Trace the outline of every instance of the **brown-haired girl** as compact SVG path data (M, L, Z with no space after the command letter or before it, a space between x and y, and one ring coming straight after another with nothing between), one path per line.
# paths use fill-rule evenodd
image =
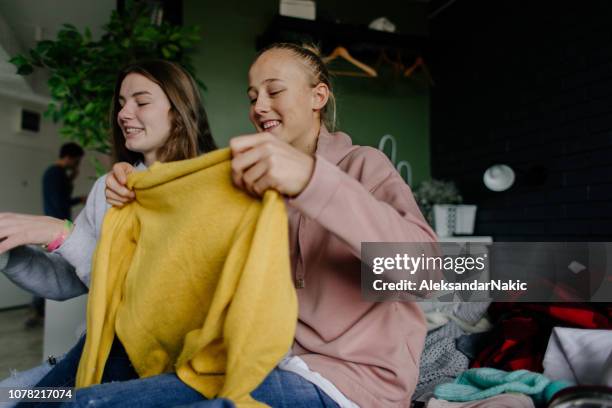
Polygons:
M116 82L111 114L113 149L115 161L122 161L143 168L157 161L167 162L192 158L216 148L210 130L207 117L201 102L198 89L192 77L176 63L160 60L152 60L129 65L120 72ZM104 211L94 214L94 209L107 208L104 204L103 195L106 175L96 181L90 193L86 207L77 219L73 231L71 223L50 217L8 213L0 213L0 254L17 247L28 244L39 244L48 246L54 242L54 253L64 255L78 270L80 262L71 262L74 257L82 258L83 254L72 254L72 244L82 247L72 237L73 232L81 239L93 240L95 245L102 217L93 219L97 215L103 216ZM30 250L22 247L11 252L9 270L21 263L19 254ZM88 276L88 269L80 272ZM33 253L29 255L41 258ZM92 257L90 252L85 257ZM9 275L18 280L17 276Z
M216 148L195 81L185 70L176 63L160 60L152 60L132 64L123 69L117 77L112 105L111 124L114 155L117 160L122 160L142 169L156 161L167 162L192 158ZM7 277L22 287L43 297L59 300L67 299L86 293L89 285L92 256L101 230L103 218L110 205L106 204L104 192L106 175L96 181L90 193L85 207L76 219L74 226L69 220L61 220L50 217L8 213L0 213L0 254L8 258L8 263L0 267ZM30 376L26 373L11 384L34 386L46 370L37 370ZM58 365L67 365L80 357L81 342ZM47 246L47 252L31 247L26 244L41 244ZM60 367L55 366L52 372L58 372Z

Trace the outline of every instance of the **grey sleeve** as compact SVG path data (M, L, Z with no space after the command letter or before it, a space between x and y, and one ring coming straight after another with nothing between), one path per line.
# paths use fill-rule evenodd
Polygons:
M77 276L73 266L58 254L46 252L33 246L21 246L10 251L6 268L1 271L13 282L22 288L41 297L57 300L66 300L87 293L88 289Z
M90 191L85 208L81 212L75 220L74 228L71 234L56 252L74 266L76 274L85 285L89 286L90 280L92 259L95 251L100 234L104 217L106 212L110 207L105 200L105 181L106 175L98 179Z
M0 269L8 278L19 286L39 296L56 300L63 300L81 295L87 292L90 279L91 267L91 261L96 245L105 212L109 206L105 203L104 190L104 177L100 177L96 182L90 193L85 207L75 220L74 230L58 250L52 253L48 253L35 246L24 246L15 248L9 252L8 263L4 269Z

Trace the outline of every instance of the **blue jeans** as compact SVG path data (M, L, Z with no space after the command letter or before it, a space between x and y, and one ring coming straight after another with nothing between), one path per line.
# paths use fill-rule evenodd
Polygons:
M83 406L96 407L116 407L127 406L136 408L153 407L186 406L193 408L228 408L234 406L230 401L219 399L207 400L199 393L184 383L174 374L164 374L139 380L120 342L115 340L105 368L101 384L77 390L75 394L76 401L60 405L66 408L74 408ZM274 408L296 408L339 407L336 403L316 386L298 375L278 368L272 371L252 393L252 397ZM59 386L74 386L74 381L85 339L83 338L53 368L37 385L46 387ZM27 407L29 403L21 403L18 407Z
M29 389L35 386L54 366L47 361L44 362L44 363L36 367L23 371L13 373L10 377L0 381L0 388ZM12 408L16 406L18 402L0 402L0 408ZM62 360L63 356L58 358L58 360Z
M220 399L210 400L205 400L203 396L185 384L174 374L164 374L142 379L96 385L82 389L77 390L75 403L65 403L61 408L92 407L117 407L150 408L176 406L194 408L227 408L235 406L229 401ZM294 373L276 368L270 373L258 388L251 393L252 397L274 408L334 408L339 407L334 401L313 384Z
M76 375L85 342L85 337L83 336L72 349L68 352L64 358L57 363L49 373L38 382L37 387L75 387ZM132 379L137 379L138 375L132 365L120 341L115 338L105 365L101 382L103 383L115 381L126 381Z
M79 363L85 343L84 335L71 350L59 361L52 368L36 385L38 387L74 387ZM137 379L138 375L132 365L120 341L116 337L113 343L103 372L102 383L117 381L126 381L132 379ZM38 407L38 404L34 402L22 402L17 405L18 408L23 408ZM61 403L47 403L47 407L59 406Z

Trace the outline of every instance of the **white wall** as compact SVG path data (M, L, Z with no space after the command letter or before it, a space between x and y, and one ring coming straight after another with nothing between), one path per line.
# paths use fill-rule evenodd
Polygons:
M46 300L44 336L43 349L43 359L51 355L60 356L72 348L85 330L86 310L88 296L84 295L80 297L61 302Z
M60 138L57 125L46 119L42 119L40 132L19 131L19 125L21 109L24 108L42 113L47 107L3 95L0 90L0 138L0 211L9 211L36 214L42 214L42 176L47 167L57 160L60 146L65 141ZM93 183L91 178L95 176L95 171L87 154L81 166L80 174L75 184L75 195L87 194ZM74 206L73 214L77 214L80 208Z
M20 111L24 108L42 113L47 107L28 101L22 101L2 94L0 89L0 212L7 211L34 214L43 214L42 195L42 176L47 167L57 160L60 147L65 141L61 139L58 131L59 127L46 119L42 119L40 132L19 131ZM95 176L95 170L91 162L91 154L86 154L81 166L80 174L75 183L74 195L86 195L93 184ZM76 216L82 207L73 207L73 215Z
M24 101L17 98L2 95L0 90L0 127L0 212L7 211L39 215L43 213L42 198L42 175L47 167L57 159L60 146L64 141L60 138L57 125L46 119L41 120L41 130L37 133L18 131L21 107L43 113L45 106L39 103ZM85 319L87 296L81 297L64 302L47 301L43 357L50 355L60 355L69 349L75 342L76 335ZM20 289L5 277L0 274L0 309L10 307L30 304L32 295ZM75 195L84 195L88 193L94 181L95 171L90 159L92 154L87 154L82 163L80 174L75 184ZM73 218L77 215L82 207L73 207Z
M59 148L63 141L59 136L58 126L43 118L40 133L18 132L21 107L42 113L47 107L43 97L33 94L23 79L13 77L15 68L6 63L7 57L34 46L36 40L54 38L62 23L72 23L82 31L84 27L91 27L94 38L100 37L102 27L109 19L111 11L115 8L116 0L0 0L0 90L0 212L8 211L32 214L42 214L42 175L46 168L57 159ZM75 343L75 335L85 318L86 296L64 302L47 301L47 310L45 326L44 355L63 353ZM31 295L16 287L0 273L0 309L17 305L24 305L30 303ZM80 174L75 184L74 195L86 195L94 182L95 171L90 161L91 154L87 154L81 166ZM27 80L41 94L48 94L45 83L46 74L38 73ZM82 208L73 206L73 218Z
M42 214L41 174L49 163L54 160L52 151L56 149L58 145L55 126L48 124L42 125L40 134L27 134L18 131L21 108L26 107L30 109L40 111L42 107L0 95L0 129L0 212L22 212L30 214ZM3 274L0 278L0 308L4 308L28 304L32 295L14 286Z

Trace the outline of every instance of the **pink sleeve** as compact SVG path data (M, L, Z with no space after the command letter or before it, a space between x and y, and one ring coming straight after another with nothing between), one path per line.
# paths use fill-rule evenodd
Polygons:
M289 200L289 204L300 210L305 215L315 220L348 244L355 255L360 256L361 242L433 242L437 240L436 236L424 219L416 203L410 188L381 153L370 150L362 150L359 156L350 167L354 176L349 175L319 155L316 156L315 168L309 183L299 196ZM359 177L359 181L353 177Z

